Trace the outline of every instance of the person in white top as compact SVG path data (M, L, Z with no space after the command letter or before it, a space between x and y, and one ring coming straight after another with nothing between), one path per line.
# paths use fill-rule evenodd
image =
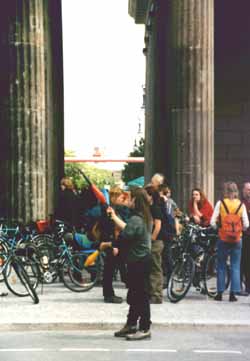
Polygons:
M218 262L217 265L217 294L214 299L217 301L221 301L225 286L226 266L228 255L230 258L230 273L231 281L229 301L233 302L237 300L235 294L240 292L240 267L242 243L242 231L247 229L249 226L249 222L245 205L239 200L239 194L237 185L233 182L225 182L223 188L223 199L217 202L211 219L210 223L213 228L219 228L219 235L217 245ZM231 234L228 230L228 226L232 226ZM229 219L228 215L230 215L230 223L227 222ZM239 221L237 224L237 217Z

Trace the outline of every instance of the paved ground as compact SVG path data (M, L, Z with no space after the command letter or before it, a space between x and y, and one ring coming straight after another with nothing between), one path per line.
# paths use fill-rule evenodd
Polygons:
M108 329L123 324L126 318L128 306L125 301L121 304L107 304L103 302L101 287L97 287L85 293L78 293L72 292L67 289L60 283L49 285L45 285L42 294L40 287L38 291L40 302L38 305L34 305L30 297L20 298L10 294L6 297L0 297L0 307L1 311L0 326L0 330L20 330L24 329L39 330L79 330L89 328L104 328ZM190 290L186 298L177 304L171 304L165 296L164 303L159 305L152 305L152 321L154 326L160 326L165 327L174 325L175 326L244 326L250 328L250 297L238 297L239 301L234 303L228 302L228 295L225 295L223 302L217 302L201 294L194 290ZM115 283L116 294L125 298L126 296L126 290L121 284ZM0 282L0 292L6 291L4 284Z

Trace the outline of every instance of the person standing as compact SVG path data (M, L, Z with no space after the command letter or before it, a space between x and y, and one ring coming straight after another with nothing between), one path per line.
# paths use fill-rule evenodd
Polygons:
M149 297L149 278L151 266L151 231L152 223L148 197L146 191L140 188L131 190L131 197L129 207L133 209L133 214L126 223L120 218L116 214L113 208L109 207L107 210L115 224L121 229L120 240L116 243L126 260L127 266L127 287L128 285L127 302L129 305L129 310L125 326L114 334L115 337L126 337L127 340L140 340L152 337L151 336L150 330L151 320ZM113 248L114 255L118 253L118 248ZM136 328L139 321L139 329Z
M152 242L151 255L152 253L152 265L150 277L150 303L155 304L161 304L163 301L163 282L164 278L163 276L162 259L162 255L164 247L164 243L166 232L164 221L163 208L161 204L161 198L158 190L154 189L151 184L145 187L149 197L151 197L151 204L150 208L153 221L153 226L151 238Z
M245 290L243 290L238 294L240 295L244 295L246 296L250 294L250 228L249 228L243 232L242 243L242 247L241 268L241 282L246 284L245 285ZM242 201L244 204L246 208L248 217L248 220L250 220L250 182L246 182L243 186L242 193Z
M226 264L228 256L230 256L230 273L231 281L229 301L233 302L238 300L235 294L240 291L240 267L242 243L242 230L246 230L249 226L249 222L245 205L240 202L237 184L233 182L226 182L223 186L223 199L217 202L210 223L213 228L219 227L218 233L219 237L217 243L218 260L217 267L217 294L214 299L217 301L222 301L223 293L225 289Z

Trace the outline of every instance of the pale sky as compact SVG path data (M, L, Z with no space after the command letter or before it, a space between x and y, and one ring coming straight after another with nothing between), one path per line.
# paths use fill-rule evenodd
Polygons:
M96 145L105 150L105 155L118 158L125 156L133 149L134 141L137 135L139 118L143 120L143 113L140 108L142 104L142 86L145 82L145 58L142 52L144 45L144 26L134 24L134 19L128 15L128 0L62 0L63 22L64 76L65 116L65 148L73 150L81 157L91 156Z

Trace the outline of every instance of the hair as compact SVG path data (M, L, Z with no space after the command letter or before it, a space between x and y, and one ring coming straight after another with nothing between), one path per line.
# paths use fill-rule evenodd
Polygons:
M194 191L199 192L200 196L200 201L198 203L198 208L200 209L204 204L207 199L204 192L199 188L193 188L191 194L192 192L192 197L193 197L193 193ZM192 205L193 203L193 199L192 200Z
M147 193L145 189L139 188L135 188L131 190L131 197L132 199L135 198L135 211L142 215L145 221L147 228L150 229L152 223L152 219L150 210L150 206Z
M66 190L67 189L73 190L74 188L74 186L72 180L68 177L63 177L60 182L61 185L65 186Z
M250 182L245 182L243 183L242 192L243 198L245 198L247 194L246 189L246 187L250 185Z
M159 185L164 183L165 179L164 175L160 173L156 173L152 176L151 181L153 178L156 179L158 181Z
M115 186L115 187L110 188L109 194L110 198L115 199L121 195L123 194L123 190L119 187Z
M231 198L231 199L235 198L239 198L239 194L238 187L236 183L231 181L230 181L223 183L223 197L226 198Z
M162 192L165 196L167 195L170 190L171 192L170 186L169 188L168 184L164 183L162 184L160 184L159 188L159 192Z

